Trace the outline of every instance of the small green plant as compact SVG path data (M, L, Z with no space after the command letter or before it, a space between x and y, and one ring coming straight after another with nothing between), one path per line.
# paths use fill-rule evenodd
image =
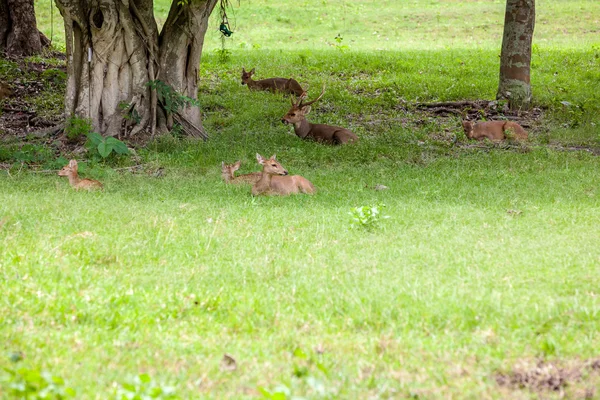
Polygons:
M380 204L367 206L353 207L349 213L352 217L352 222L354 227L359 227L370 230L376 228L379 224L381 220L389 218L390 217L382 214L382 209L386 207L384 203L378 203Z
M10 398L25 399L61 399L74 398L76 393L75 390L67 386L62 378L54 376L47 372L41 372L37 369L19 368L14 369L8 368L4 368L4 372L8 373L0 378L0 383Z
M171 114L178 112L179 110L188 105L199 106L198 100L185 96L174 90L171 86L160 80L155 80L147 82L147 84L151 89L156 90L159 100L167 112Z
M113 137L103 137L99 134L95 132L90 132L87 136L86 147L93 156L98 155L104 159L105 159L113 153L118 154L125 155L129 154L129 150L125 143Z
M343 38L341 34L338 34L334 39L336 43L332 45L336 48L341 51L344 51L349 49L349 46L342 44L343 40Z
M76 141L80 138L86 136L92 132L92 124L90 119L80 118L76 116L71 116L73 117L68 118L65 125L65 133L68 140L72 142Z
M174 388L167 386L158 385L152 382L152 378L146 374L141 374L135 378L133 383L122 383L118 389L117 389L115 398L119 400L140 399L179 399L175 392Z
M135 108L136 107L132 104L123 101L118 104L119 109L124 113L124 114L123 118L127 120L131 121L136 125L140 123L141 121L141 117Z
M232 54L230 50L225 48L220 48L222 49L216 49L214 50L218 57L219 62L223 64L228 63L226 62L230 61L231 55Z

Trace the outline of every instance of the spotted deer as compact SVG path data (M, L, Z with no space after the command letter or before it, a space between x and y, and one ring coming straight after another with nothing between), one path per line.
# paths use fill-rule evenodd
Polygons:
M316 99L304 103L305 95L301 96L297 101L291 100L292 105L287 114L283 116L281 121L285 124L293 124L295 134L302 139L311 139L320 142L331 144L345 144L359 141L357 135L347 129L335 126L320 124L313 124L307 121L306 116L311 112L311 105L321 99L325 91L324 87L321 93Z
M243 67L242 71L241 82L242 85L247 85L250 90L263 90L275 92L279 91L280 92L292 94L299 96L303 95L305 92L299 83L292 78L287 79L285 78L269 78L261 80L252 80L252 76L255 72L254 68L248 72Z
M102 183L96 180L88 179L80 179L78 175L78 164L76 160L70 160L69 164L61 169L58 173L59 176L67 176L69 180L70 185L76 190L86 190L103 189Z
M528 140L528 134L518 123L510 121L489 121L479 122L474 124L469 121L463 120L462 125L466 136L470 139L482 140L486 138L492 141L501 141L506 139L519 140Z
M288 175L288 171L277 161L275 155L268 159L266 159L257 153L256 156L258 163L263 166L260 179L252 188L252 195L256 196L261 195L287 195L299 193L311 194L315 193L315 188L313 184L304 177L297 175L292 176Z
M241 165L241 161L237 161L232 164L226 164L222 161L222 177L225 182L231 184L241 184L245 183L250 184L255 184L261 178L261 173L257 172L235 176L235 172L239 169Z

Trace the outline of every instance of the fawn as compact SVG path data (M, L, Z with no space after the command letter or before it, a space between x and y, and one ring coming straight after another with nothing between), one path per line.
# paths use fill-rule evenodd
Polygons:
M340 127L321 124L313 124L307 121L306 116L310 113L311 105L321 99L325 91L324 87L321 93L315 100L304 103L305 94L301 96L297 102L292 99L292 106L287 113L281 120L284 124L293 124L295 133L299 137L303 139L312 139L316 141L332 144L345 144L359 141L357 135L347 129Z
M80 179L78 175L78 165L76 160L70 160L69 164L61 169L58 173L59 176L68 176L70 185L76 190L84 190L103 189L102 183L96 180L88 179Z
M227 183L233 184L237 184L244 183L253 184L257 183L261 176L261 172L257 172L235 176L235 172L239 169L241 165L241 161L237 161L233 164L226 164L222 161L222 176L223 180Z
M506 139L523 140L527 140L528 134L518 123L510 121L489 121L479 122L474 124L469 121L463 120L462 125L466 135L470 139L483 140L485 137L492 141L501 141Z
M250 90L266 90L274 92L278 91L291 94L295 94L297 96L302 96L305 92L299 83L292 78L287 79L285 78L271 78L255 81L251 78L255 71L254 67L250 72L245 71L245 68L242 69L241 84L243 85L247 85Z
M312 194L316 191L314 185L304 177L297 175L292 176L288 175L288 171L277 161L275 155L268 159L266 159L257 153L256 156L258 163L263 166L260 180L252 187L252 195L257 196L262 194L267 195L286 195L298 193Z

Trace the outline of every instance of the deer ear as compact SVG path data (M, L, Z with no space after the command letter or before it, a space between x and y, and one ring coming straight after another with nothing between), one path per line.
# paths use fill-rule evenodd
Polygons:
M239 168L241 165L241 161L237 160L239 161L237 161L234 163L234 167Z
M76 166L78 165L76 160L70 160L69 165L69 167L74 168L78 167Z
M272 154L274 155L270 158L273 160L276 160L276 154Z
M245 68L244 66L242 69L242 73L246 73Z
M311 106L309 105L302 107L302 111L304 115L308 115L309 114L311 110Z
M255 68L252 68L252 71L251 69L250 74L254 74L255 72Z
M224 161L223 160L221 164L222 168L225 166Z
M264 165L264 159L260 154L256 153L256 158L258 163L262 165L263 163Z

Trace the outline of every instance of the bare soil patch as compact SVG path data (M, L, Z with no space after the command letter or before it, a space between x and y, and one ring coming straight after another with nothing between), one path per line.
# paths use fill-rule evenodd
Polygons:
M600 383L600 358L586 361L577 360L568 362L539 360L535 361L523 361L519 363L510 371L497 373L495 379L499 386L511 389L525 389L537 393L559 392L569 398L581 398L590 399L595 397L597 388Z

